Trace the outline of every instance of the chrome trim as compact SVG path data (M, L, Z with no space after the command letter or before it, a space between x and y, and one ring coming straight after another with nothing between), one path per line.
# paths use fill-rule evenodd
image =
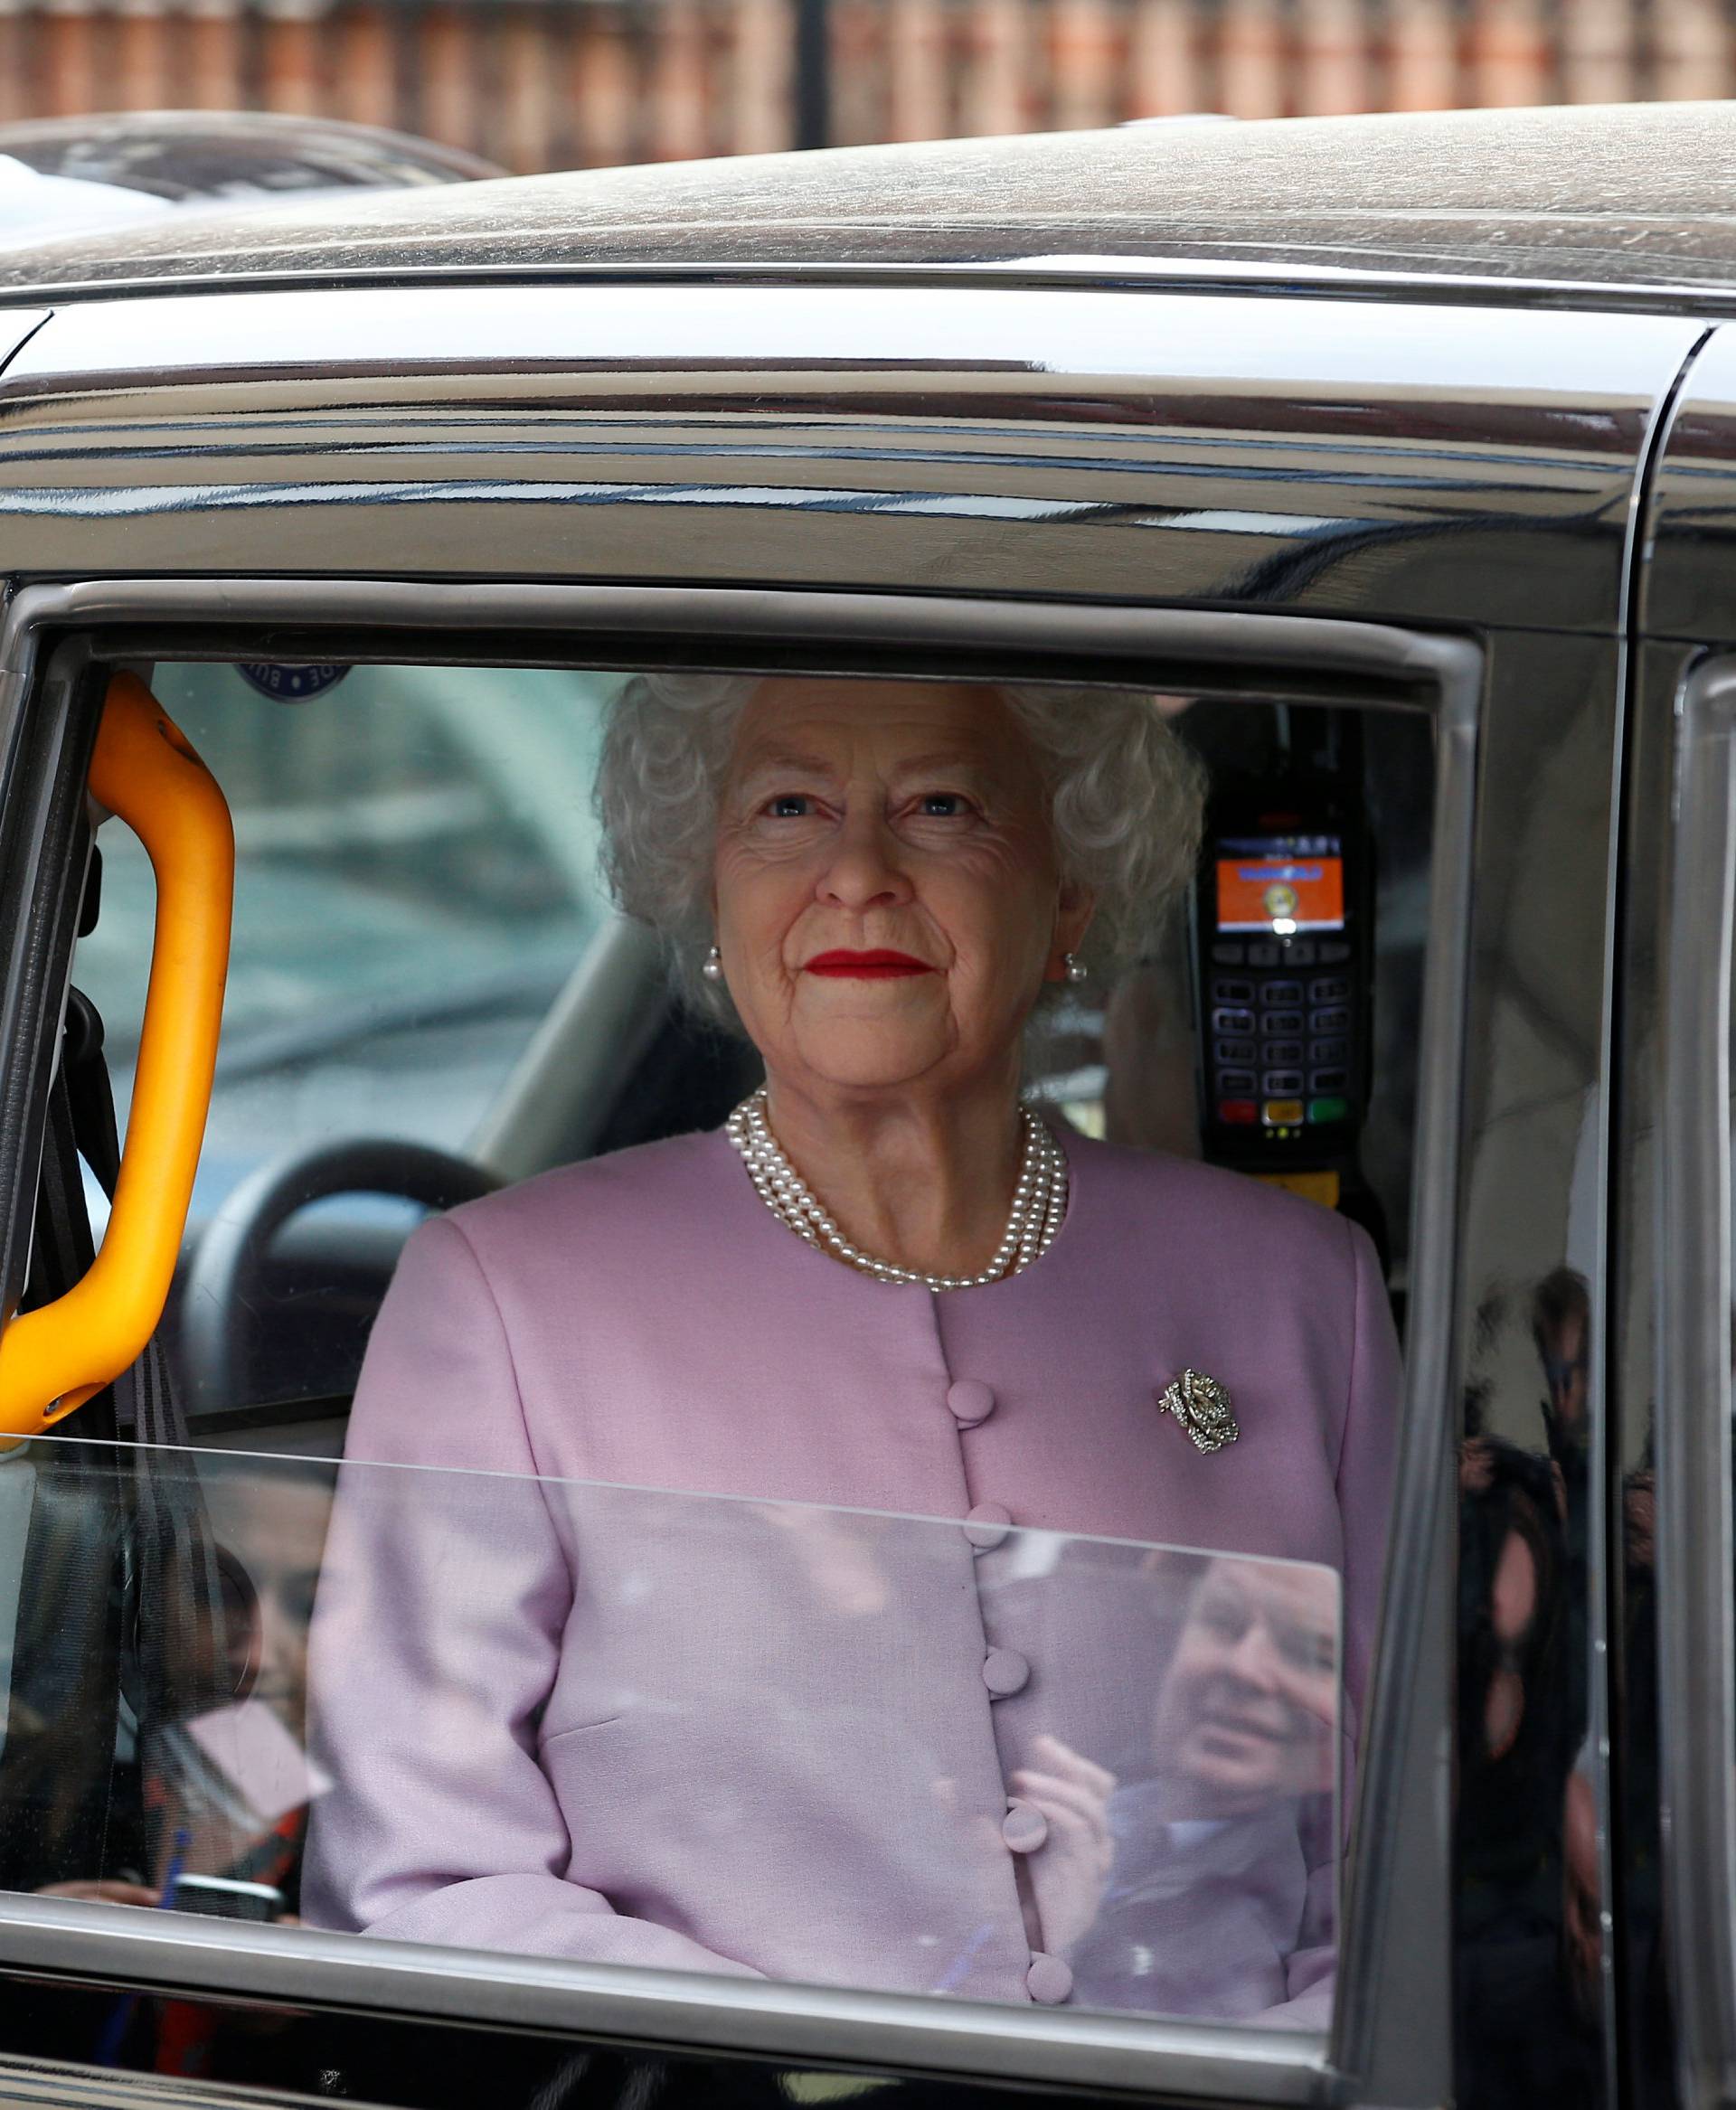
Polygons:
M1222 669L1314 693L1320 680L1350 678L1382 686L1387 693L1354 700L1426 710L1449 693L1459 713L1480 692L1482 654L1471 642L1372 623L1280 614L964 599L917 595L695 587L420 582L383 579L142 579L24 587L15 596L0 632L0 717L16 707L41 628L181 621L340 626L420 636L481 630L601 634L605 645L625 638L932 649L1160 663L1180 683Z
M1656 1436L1662 1833L1668 1967L1675 2000L1680 2095L1688 2110L1728 2103L1736 2094L1736 1615L1732 1615L1730 1108L1731 955L1736 912L1736 657L1704 659L1686 674L1677 698L1674 847L1663 1029Z
M1650 480L1646 538L1636 629L1646 636L1729 647L1736 639L1728 583L1736 522L1736 465L1732 465L1731 439L1736 419L1736 327L1726 321L1701 338L1685 386L1678 385L1664 447Z
M978 284L1081 291L1140 291L1288 297L1683 317L1687 313L1712 318L1736 311L1736 284L1663 278L1651 284L1362 268L1274 259L1260 260L1106 253L958 261L816 263L800 260L666 262L625 259L520 265L436 262L417 267L257 270L42 282L16 288L15 299L28 305L261 292L427 288L438 286L534 286L672 284L770 287L864 285L914 287ZM0 314L11 313L11 288Z
M14 310L9 308L0 315L0 373L4 372L12 361L51 318L52 310L47 306L33 309Z
M1450 1589L1439 1563L1455 1498L1454 1291L1458 1244L1458 1154L1477 746L1485 655L1471 640L1319 617L773 589L433 583L380 580L146 579L28 587L17 595L0 634L0 739L14 733L43 630L191 622L370 630L421 659L440 636L542 632L607 652L650 640L665 663L728 648L734 664L763 640L825 665L826 647L879 647L891 665L943 650L1010 668L1035 655L1123 678L1131 661L1153 687L1244 688L1320 697L1327 683L1354 683L1345 702L1431 712L1438 725L1435 868L1422 1025L1408 1369L1382 1629L1363 1739L1358 1834L1329 2063L1313 2035L995 2007L943 2009L927 1999L458 1952L289 1929L208 1928L166 1917L33 1897L0 1897L0 1963L114 1977L114 1939L122 1938L131 1982L236 1991L235 1959L259 1966L248 1990L286 1999L940 2071L1144 2086L1194 2095L1273 2102L1355 2099L1403 2109L1450 2100L1449 1854ZM1393 1903L1402 1896L1406 1941L1392 1939Z
M0 1895L0 1958L14 1963L26 1947L33 1968L132 1984L234 1994L238 1961L259 1966L248 1983L291 2001L322 2008L429 2016L656 2044L699 2043L799 2062L811 2058L1044 2081L1150 2086L1152 2059L1165 2061L1164 2090L1272 2103L1302 2104L1318 2098L1322 2065L1317 2040L1305 2032L1229 2028L965 2002L734 1978L423 1946L376 1938L140 1912L131 1907Z
M1453 1599L1442 1555L1452 1546L1456 1514L1457 1354L1453 1313L1459 1244L1461 1095L1471 909L1477 733L1483 675L1482 654L1467 648L1442 676L1437 726L1434 854L1421 1020L1404 1402L1373 1684L1361 1744L1363 1752L1333 2047L1335 2068L1351 2084L1351 2099L1391 2105L1444 2103L1452 2097L1450 1999L1428 2000L1429 1988L1450 1985L1451 1695L1457 1654Z

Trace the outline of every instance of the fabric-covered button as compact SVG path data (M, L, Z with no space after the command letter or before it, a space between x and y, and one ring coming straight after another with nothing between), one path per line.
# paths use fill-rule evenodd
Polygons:
M951 1383L947 1393L947 1404L961 1428L976 1427L992 1414L996 1404L995 1392L987 1384L977 1380L963 1379Z
M1026 1986L1033 2001L1042 2004L1059 2004L1069 1999L1073 1984L1073 1973L1063 1959L1047 1953L1034 1952L1027 1972Z
M1017 1853L1033 1853L1045 1843L1048 1833L1048 1823L1041 1810L1028 1801L1014 1798L1011 1801L1001 1828L1003 1839L1009 1850Z
M991 1502L974 1505L967 1512L963 1528L965 1537L975 1551L980 1552L998 1546L1006 1537L1012 1526L1011 1513L1002 1505Z
M1023 1655L1010 1649L993 1648L986 1657L982 1668L983 1680L992 1696L997 1698L1013 1696L1023 1689L1030 1677L1030 1665Z

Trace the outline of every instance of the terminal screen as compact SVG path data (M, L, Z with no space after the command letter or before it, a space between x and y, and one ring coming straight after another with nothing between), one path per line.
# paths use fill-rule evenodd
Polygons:
M1217 846L1217 928L1223 933L1271 932L1282 937L1299 933L1339 931L1344 925L1343 844L1336 834L1297 834L1221 839Z

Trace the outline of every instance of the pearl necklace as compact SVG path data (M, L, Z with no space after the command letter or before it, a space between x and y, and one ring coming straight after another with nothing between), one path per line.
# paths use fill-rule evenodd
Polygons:
M777 1219L811 1245L884 1283L920 1286L937 1293L987 1285L1024 1270L1047 1251L1065 1214L1070 1180L1065 1154L1046 1126L1028 1107L1021 1107L1024 1144L1021 1167L1005 1231L993 1258L982 1272L964 1276L931 1274L905 1268L856 1249L784 1155L766 1120L767 1092L763 1087L736 1107L725 1127L763 1201Z

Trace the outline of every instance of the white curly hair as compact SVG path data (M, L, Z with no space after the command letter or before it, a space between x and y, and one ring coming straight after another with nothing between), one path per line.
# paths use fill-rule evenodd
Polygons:
M1070 686L995 683L1031 742L1049 790L1051 824L1061 879L1091 888L1097 906L1082 956L1105 967L1149 951L1168 910L1194 871L1203 826L1205 772L1146 692ZM689 1001L718 1018L732 1017L726 993L698 973L712 938L711 897L719 805L739 715L765 676L652 671L631 678L612 703L605 729L595 792L605 871L620 909L660 934L670 949L677 987Z

